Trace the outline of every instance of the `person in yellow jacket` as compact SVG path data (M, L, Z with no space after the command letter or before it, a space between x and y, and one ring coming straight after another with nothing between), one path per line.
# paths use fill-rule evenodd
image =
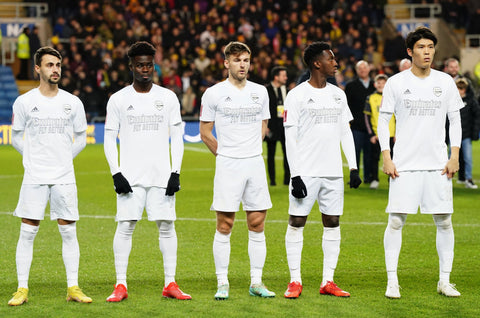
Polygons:
M388 76L384 74L378 74L374 79L374 87L377 88L375 92L367 97L364 111L367 130L370 136L370 142L372 143L371 160L372 181L370 184L370 189L377 189L379 184L378 171L378 165L380 157L380 147L378 139L377 128L379 112L379 109L381 105L383 89L388 78ZM395 134L395 119L392 115L389 125L390 137L390 149L393 149L394 138Z
M29 70L30 50L29 37L30 29L27 27L25 27L22 32L19 36L17 40L17 56L20 61L20 70L16 78L20 80L25 80L29 79Z

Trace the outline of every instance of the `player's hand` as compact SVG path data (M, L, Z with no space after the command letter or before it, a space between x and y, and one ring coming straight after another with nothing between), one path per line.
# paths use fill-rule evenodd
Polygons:
M165 195L170 196L174 195L174 193L180 190L180 186L179 175L178 173L172 172L170 178L169 178L166 190Z
M121 172L119 172L112 176L114 181L114 188L117 194L126 194L130 192L133 192L131 187L127 179L123 176Z
M445 167L442 171L442 175L447 174L448 179L449 179L453 178L454 174L459 171L459 164L458 160L457 160L450 158Z
M350 188L358 188L362 182L362 181L359 175L359 171L356 169L352 169L354 170L350 170L350 179L349 184Z
M395 165L392 160L385 160L384 158L383 167L383 172L389 176L393 179L394 179L400 175L396 169Z
M306 197L307 195L307 190L305 185L303 181L300 176L296 176L296 177L291 178L292 182L292 188L291 192L294 197L298 199L301 199Z

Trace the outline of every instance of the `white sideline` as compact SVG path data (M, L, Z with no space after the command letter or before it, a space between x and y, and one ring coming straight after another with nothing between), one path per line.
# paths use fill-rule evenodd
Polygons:
M357 225L380 226L385 226L388 222L341 222L341 224L348 225ZM205 222L216 222L216 218L183 218L179 217L181 218L177 218L177 221L182 221ZM80 215L80 219L84 218L99 219L113 219L116 217L113 215L108 216L104 215ZM434 226L433 220L431 223L422 223L414 222L408 223L408 220L407 223L410 226ZM480 224L458 224L454 223L453 226L456 227L480 227ZM266 222L269 223L283 223L287 224L287 220L273 220L267 219ZM307 222L310 224L322 224L322 221L311 220ZM12 216L13 212L0 211L0 215L8 215ZM236 219L235 222L246 222L246 219ZM45 215L45 219L48 219L49 215L47 212ZM145 220L147 219L143 218Z

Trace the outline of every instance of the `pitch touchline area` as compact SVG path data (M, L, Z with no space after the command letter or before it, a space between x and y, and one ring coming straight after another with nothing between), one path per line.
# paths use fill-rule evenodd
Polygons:
M348 222L342 221L341 224L346 225L361 225L378 226L380 225L385 226L388 222ZM177 221L182 221L205 222L216 222L216 218L177 218ZM80 219L84 218L97 219L114 219L116 216L94 215L81 215ZM419 223L413 222L409 223L407 219L407 225L412 226L434 226L434 223ZM480 224L458 224L454 223L454 227L480 227ZM266 223L287 223L287 220L271 220L267 218ZM321 221L311 220L307 222L310 224L321 224ZM6 215L11 216L13 212L7 212L1 211L0 215ZM246 222L246 219L236 219L235 222ZM45 219L50 216L47 212L45 215ZM143 218L143 220L147 220L147 218Z

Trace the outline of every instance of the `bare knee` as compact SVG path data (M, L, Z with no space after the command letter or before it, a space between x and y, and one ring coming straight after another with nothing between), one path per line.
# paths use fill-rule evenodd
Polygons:
M235 214L233 213L217 212L217 231L221 233L222 234L227 235L231 233L233 227L235 216Z
M307 217L305 216L296 216L290 215L289 220L289 225L293 227L304 227L306 223L307 219Z

